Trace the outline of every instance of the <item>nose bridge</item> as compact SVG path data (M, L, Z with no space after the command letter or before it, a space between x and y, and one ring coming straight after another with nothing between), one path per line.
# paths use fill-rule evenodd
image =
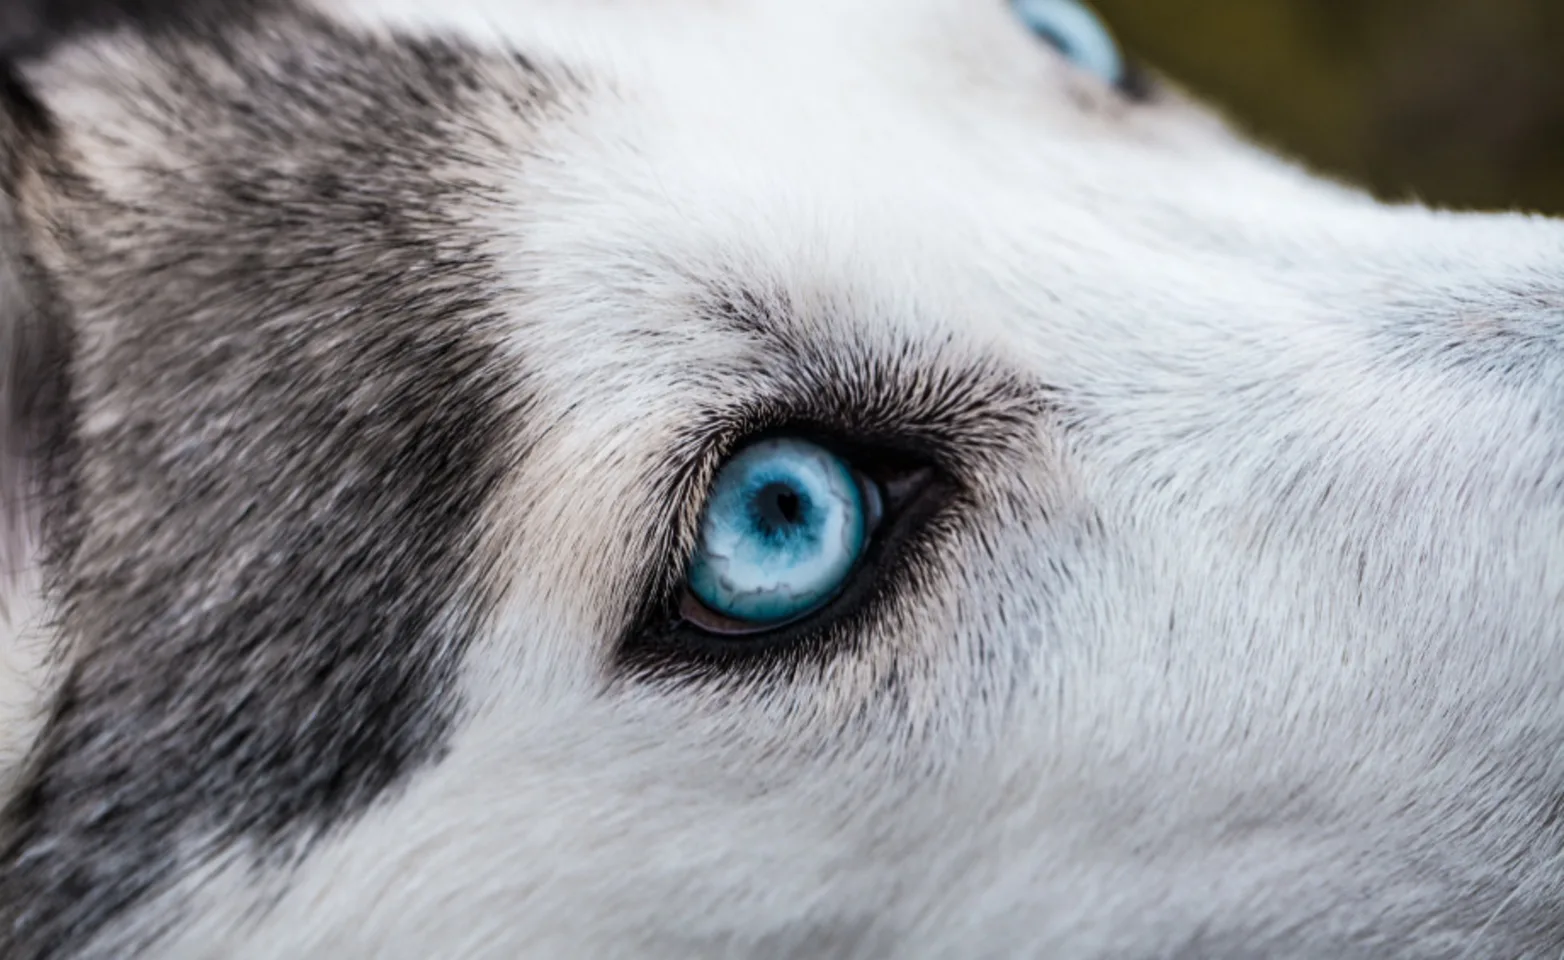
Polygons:
M1072 321L1080 327L1078 348L1090 355L1091 341L1156 352L1155 366L1199 368L1199 356L1228 358L1218 375L1235 380L1251 369L1277 375L1282 367L1365 365L1381 372L1394 363L1473 367L1470 373L1532 390L1557 389L1564 348L1564 221L1507 214L1456 214L1415 207L1389 207L1263 162L1239 162L1230 181L1175 162L1176 176L1141 179L1044 205L1052 222L1025 227L1034 247L1029 269L1036 321L1021 329L1068 339Z
M1564 491L1564 223L1539 218L1439 213L1419 208L1385 208L1337 198L1306 209L1307 190L1275 199L1274 207L1241 197L1222 200L1219 215L1137 187L1120 192L1106 211L1049 201L1052 222L1035 219L1016 229L1014 247L1027 255L989 267L1004 309L996 335L1005 359L1054 386L1076 429L1075 455L1086 462L1097 495L1123 487L1132 512L1151 500L1182 514L1209 508L1217 518L1249 510L1256 528L1338 543L1392 543L1508 565L1518 556L1537 564L1562 532L1557 515ZM1185 246L1180 225L1205 222L1208 240ZM1225 221L1243 231L1224 238L1216 228ZM1140 200L1153 212L1136 219Z

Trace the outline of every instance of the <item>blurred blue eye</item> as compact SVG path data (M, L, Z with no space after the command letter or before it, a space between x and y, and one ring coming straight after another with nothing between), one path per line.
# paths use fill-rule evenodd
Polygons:
M776 625L810 613L828 602L843 586L864 552L879 508L877 490L857 478L848 463L822 447L799 439L781 438L757 442L741 451L720 470L705 509L688 575L688 591L711 612L743 625Z
M1108 28L1093 11L1078 0L1010 0L1019 18L1042 39L1080 67L1097 75L1112 86L1122 85L1127 78L1128 68L1124 56Z

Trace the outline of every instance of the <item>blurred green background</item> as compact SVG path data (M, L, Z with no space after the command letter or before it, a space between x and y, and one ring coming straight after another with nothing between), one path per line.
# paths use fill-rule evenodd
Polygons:
M1445 206L1528 209L1564 214L1564 0L1095 0L1123 42L1144 61L1219 107L1248 132L1323 171L1363 184L1392 199L1417 198Z

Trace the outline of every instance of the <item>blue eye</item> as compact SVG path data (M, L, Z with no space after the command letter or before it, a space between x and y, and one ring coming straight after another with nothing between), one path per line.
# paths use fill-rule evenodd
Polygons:
M1092 10L1077 0L1011 0L1018 17L1035 33L1080 67L1096 74L1112 86L1123 86L1130 73L1125 58L1108 28Z
M797 439L781 438L757 442L744 449L719 472L702 518L698 541L689 569L687 590L710 611L745 628L776 625L815 611L835 596L861 559L880 510L879 493L873 485L860 479L846 462L823 447Z

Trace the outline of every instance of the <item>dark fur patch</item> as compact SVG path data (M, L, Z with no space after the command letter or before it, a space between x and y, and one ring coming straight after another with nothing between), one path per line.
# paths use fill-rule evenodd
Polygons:
M78 349L70 373L85 439L69 468L73 502L51 522L51 577L71 667L0 830L0 954L13 960L69 955L204 854L247 841L279 858L356 815L442 752L459 707L452 682L487 600L470 569L482 512L506 467L507 442L524 411L524 386L496 348L499 323L489 300L499 281L476 229L461 218L488 188L461 176L453 123L484 97L531 120L555 97L548 80L518 61L479 66L476 53L438 42L379 43L294 17L251 32L190 20L184 33L155 36L146 76L95 81L157 149L141 158L135 187L86 181L63 165L41 173L55 199L47 229L63 251L51 273ZM486 85L497 74L516 80L502 91Z
M0 273L0 621L12 617L13 592L37 563L38 540L48 519L45 514L69 513L75 501L72 464L75 448L68 370L71 347L71 330L60 318L61 306L52 284L39 267L10 202L25 168L42 162L56 144L56 131L50 118L9 66L0 62L0 198Z
M268 11L281 9L287 0L0 0L0 60L44 56L53 48L85 34L129 26L144 33L177 31L195 23L250 21Z

